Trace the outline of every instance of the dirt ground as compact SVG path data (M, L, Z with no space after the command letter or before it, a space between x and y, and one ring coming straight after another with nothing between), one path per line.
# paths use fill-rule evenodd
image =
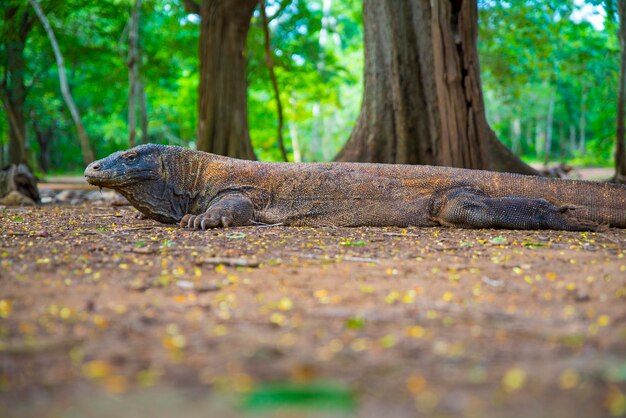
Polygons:
M613 229L600 233L538 231L458 230L439 228L327 228L247 227L198 232L133 218L134 208L84 204L0 209L0 417L220 417L225 416L502 417L595 417L626 416L626 231Z

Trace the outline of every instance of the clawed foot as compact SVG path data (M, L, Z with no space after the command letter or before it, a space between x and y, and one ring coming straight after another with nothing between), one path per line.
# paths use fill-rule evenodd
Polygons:
M230 227L233 223L233 216L225 211L211 211L198 215L187 214L180 220L180 226L186 228L200 229L205 230L210 228L223 227Z

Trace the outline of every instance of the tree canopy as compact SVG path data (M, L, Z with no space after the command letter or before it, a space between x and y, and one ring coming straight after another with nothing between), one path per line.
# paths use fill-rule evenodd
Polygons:
M619 42L611 5L591 1L563 2L540 0L505 2L484 0L479 2L479 51L487 117L498 138L527 160L569 160L597 164L611 165L615 141L616 94L619 80ZM345 0L265 0L275 75L284 114L284 140L289 160L332 160L349 136L358 116L363 92L363 40L362 3ZM96 156L128 147L128 54L131 17L134 0L71 1L45 0L40 2L56 36L65 61L68 81ZM199 17L186 9L182 1L143 0L138 32L140 55L139 76L144 87L149 125L146 138L151 142L195 146L198 118L197 110ZM23 75L25 87L26 145L31 166L57 171L80 170L83 166L76 130L60 92L54 54L41 24L34 20L25 38ZM263 20L257 5L251 21L245 51L249 130L256 157L262 160L282 160L277 135L277 109L271 77L266 62ZM17 20L6 15L1 24L0 59L4 92L11 81L7 58ZM0 114L0 162L7 163L10 119L5 111ZM4 0L19 15L35 15L26 1Z

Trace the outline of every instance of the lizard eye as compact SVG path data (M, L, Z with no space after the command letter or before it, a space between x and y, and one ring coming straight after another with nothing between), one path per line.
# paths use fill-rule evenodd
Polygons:
M128 161L135 161L137 157L137 155L133 153L133 154L126 155L128 156L126 157Z

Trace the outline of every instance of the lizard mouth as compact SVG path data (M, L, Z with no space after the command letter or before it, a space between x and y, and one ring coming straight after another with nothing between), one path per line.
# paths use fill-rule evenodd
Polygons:
M109 170L104 170L101 165L99 161L95 161L87 166L85 170L84 175L88 183L92 185L104 187L113 186L124 180L113 171Z

